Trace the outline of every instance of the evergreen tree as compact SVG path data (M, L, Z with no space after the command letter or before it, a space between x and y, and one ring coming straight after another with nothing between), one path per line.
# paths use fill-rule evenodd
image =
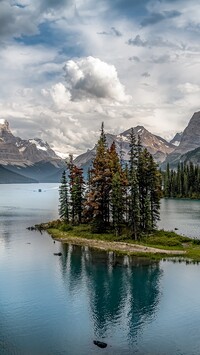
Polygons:
M138 164L137 173L139 192L139 201L140 221L140 229L141 231L145 231L145 227L147 223L149 226L149 221L146 220L148 214L146 213L147 199L148 192L149 176L149 169L148 165L149 155L148 151L146 149L142 150L140 150L138 156Z
M107 181L110 177L110 172L108 164L108 157L107 150L106 137L104 131L104 125L102 122L100 137L97 144L96 150L96 154L91 171L91 175L90 190L89 194L87 196L86 205L85 203L86 210L89 210L92 217L93 225L93 232L101 232L105 231L108 223L108 219L109 213L108 211L109 207L109 194Z
M138 173L139 195L140 217L140 227L141 231L148 232L156 227L156 223L159 218L160 203L161 193L161 176L157 168L157 166L153 159L152 155L148 152L146 148L139 153L138 162Z
M160 204L161 192L162 176L160 172L157 168L157 164L155 163L151 154L149 154L149 168L148 166L149 172L149 181L148 185L149 191L150 211L150 226L151 230L156 228L156 223L160 218Z
M108 188L110 192L110 199L112 218L112 222L116 235L119 235L121 233L122 225L124 221L125 211L125 197L127 181L121 165L120 159L117 153L116 148L115 142L113 142L108 152L109 169L110 171L111 180L108 180Z
M62 221L63 221L66 223L70 222L69 221L69 201L68 188L66 176L66 172L64 170L62 176L61 180L61 184L59 188L59 215Z
M123 207L123 198L124 200L123 193L122 182L121 177L119 172L115 172L112 178L112 192L111 196L112 212L112 221L116 236L120 235L121 234L121 230L123 223L123 212L124 214Z
M78 224L82 222L83 203L84 183L83 177L83 173L82 169L77 167L73 162L73 158L74 157L70 156L70 160L68 165L69 171L70 192L71 196L71 212L70 210L72 224Z
M114 142L108 150L107 146L103 123L100 136L96 148L96 155L93 162L93 165L89 173L86 198L84 205L84 217L86 222L91 223L93 231L99 233L105 232L108 228L113 227L117 236L121 233L122 226L126 224L130 230L132 236L135 240L140 236L141 232L148 232L154 228L159 217L159 202L161 189L160 182L160 175L151 155L146 149L142 149L140 138L136 141L133 128L131 129L129 141L130 148L129 157L129 163L123 167L122 159L118 156ZM81 223L82 209L81 194L79 188L81 185L79 178L79 169L75 167L71 158L69 166L70 173L71 211L71 217L73 224L79 215L78 220ZM76 206L80 206L79 211Z
M167 163L167 167L166 172L164 175L164 196L166 197L170 197L171 190L170 183L171 176L170 175L169 163Z
M191 162L186 163L179 163L176 170L170 170L168 164L167 169L164 173L163 171L164 192L164 196L167 197L190 198L200 198L200 167Z
M139 206L139 198L138 181L137 174L138 152L138 148L137 146L133 128L132 128L130 133L129 140L130 151L129 152L129 173L128 177L129 185L129 212L128 223L132 233L133 238L137 241L139 230L140 211Z

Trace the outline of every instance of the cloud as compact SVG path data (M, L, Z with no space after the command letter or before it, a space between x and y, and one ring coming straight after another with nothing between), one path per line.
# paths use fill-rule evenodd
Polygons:
M156 12L152 13L141 22L141 26L144 27L149 25L153 25L158 23L164 20L171 19L177 17L181 15L181 12L180 12L176 10L172 10L170 11Z
M40 5L41 9L43 9L43 11L47 12L51 10L54 10L67 7L75 4L73 0L45 0L41 1L38 1Z
M109 32L103 31L101 32L97 32L98 35L107 35L105 36L109 35L108 36L112 34Z
M102 35L110 36L121 37L124 35L118 30L114 27L111 27L111 30L108 32L104 31L100 32L97 32L97 34Z
M71 60L67 61L64 67L66 85L70 92L72 96L72 101L80 100L93 99L103 99L117 101L122 102L126 102L129 98L125 93L124 86L120 82L117 73L116 68L112 65L106 63L97 58L91 57L82 58L77 60Z
M130 58L129 56L129 61L134 61L138 63L140 62L140 58L136 56L131 56Z
M122 35L122 33L114 27L111 27L111 30L113 34L117 37L121 37Z
M51 87L50 94L53 100L59 109L63 109L67 107L67 105L71 99L71 95L70 93L65 87L62 83L58 83Z
M0 39L14 38L18 38L23 35L27 36L31 36L40 33L39 25L46 22L50 19L52 21L62 16L66 16L67 12L69 12L70 16L75 14L76 9L74 4L74 0L46 0L42 1L38 0L30 1L32 0L21 0L16 3L10 0L0 0Z
M150 77L150 74L147 72L145 72L141 74L141 76L146 78Z
M181 84L178 85L178 89L179 89L181 93L186 94L195 94L200 92L200 85L195 84L188 82L187 83Z
M154 63L159 64L167 63L171 61L171 59L170 55L166 54L163 55L155 57L151 57L151 61Z
M3 39L8 38L14 36L19 36L26 33L28 35L35 33L37 33L37 24L36 17L34 18L32 11L31 11L27 8L16 6L11 6L10 2L5 0L0 1L0 38Z
M141 35L136 35L135 38L130 38L127 43L129 45L140 47L165 47L181 49L181 46L176 45L175 43L171 42L168 40L166 40L159 36L144 40L139 36Z
M141 0L76 0L76 6L73 0L15 0L0 0L0 58L1 76L0 99L1 118L7 118L20 136L27 138L33 136L41 136L60 151L80 153L94 144L101 121L105 121L106 130L119 132L138 124L144 125L153 132L161 133L184 128L193 110L199 109L199 82L197 74L200 70L199 57L200 50L199 39L199 21L200 11L194 0ZM98 36L99 29L105 30ZM128 41L129 46L125 41L125 34ZM127 93L132 95L131 101ZM64 75L62 69L65 64Z

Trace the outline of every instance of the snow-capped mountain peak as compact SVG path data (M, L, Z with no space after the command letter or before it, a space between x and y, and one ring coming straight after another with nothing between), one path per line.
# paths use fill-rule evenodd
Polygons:
M39 138L35 138L27 140L19 138L14 136L10 130L8 121L0 119L0 164L7 165L7 164L14 165L30 165L42 161L57 161L62 159L50 148L48 143Z

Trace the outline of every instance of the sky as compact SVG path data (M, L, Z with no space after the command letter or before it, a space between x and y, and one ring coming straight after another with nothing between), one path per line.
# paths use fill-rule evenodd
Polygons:
M169 139L186 127L193 113L200 110L200 40L200 6L197 0L45 0L0 0L0 119L7 119L14 134L26 139L36 137L46 140L53 149L64 154L80 154L93 146L97 139L102 121L104 121L106 132L118 134L131 127L142 125L151 132Z

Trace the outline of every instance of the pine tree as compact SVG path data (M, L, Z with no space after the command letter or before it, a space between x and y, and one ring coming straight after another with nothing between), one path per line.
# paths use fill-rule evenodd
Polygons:
M155 229L157 221L160 219L160 200L162 192L161 193L162 176L159 171L157 167L157 164L155 163L151 154L149 154L149 181L148 185L149 191L150 211L150 218L151 216L150 222L151 230Z
M117 153L116 148L115 142L113 142L111 146L108 150L108 163L110 174L111 179L108 179L107 183L108 185L108 189L110 193L109 203L111 206L112 222L116 235L120 235L122 229L122 225L124 221L125 209L125 192L127 181L120 162L120 159Z
M70 212L71 216L71 220L72 224L78 224L82 222L83 203L84 183L83 177L83 173L82 169L77 167L73 162L73 158L74 157L70 156L70 160L68 165L69 171L70 192L71 196L71 202L70 200L71 210Z
M148 192L148 183L149 178L148 173L149 173L148 166L148 161L149 157L148 152L145 148L144 150L140 150L138 154L138 164L137 173L139 192L139 201L140 221L140 229L142 232L145 231L145 225L150 223L148 222L150 221L146 221L146 211L145 211Z
M123 190L121 177L119 172L115 172L112 178L112 191L111 195L112 215L112 221L116 236L120 235L123 223L123 212L124 214L123 207Z
M170 174L169 163L167 163L167 167L166 171L164 175L164 196L166 197L170 197L171 193L170 180Z
M144 151L140 151L138 158L138 173L139 195L140 219L140 230L144 232L148 232L156 227L156 223L159 219L159 215L161 192L161 176L159 170L157 169L157 165L154 161L152 155L148 152L146 148L142 150Z
M63 221L66 223L70 222L69 221L69 201L68 188L66 176L66 172L64 170L62 176L61 180L61 184L59 188L59 203L60 201L59 208L59 215L62 221Z
M167 170L163 173L164 185L164 196L167 197L191 198L200 198L200 170L199 166L195 166L193 162L187 162L177 164L177 170L169 170L169 166L167 166Z
M109 195L108 186L107 182L110 177L110 172L108 162L108 155L107 150L106 137L104 131L104 125L102 122L100 137L97 144L96 150L96 154L91 171L91 176L90 191L87 196L87 200L85 204L86 210L89 210L91 215L92 215L93 229L94 232L101 232L106 230L108 221L109 211L108 213L109 205Z
M129 186L129 226L131 230L132 235L135 240L137 240L139 231L140 210L139 209L139 197L138 182L137 173L138 151L136 141L133 128L132 128L130 133L129 140L130 151L129 152L129 176L128 174Z

